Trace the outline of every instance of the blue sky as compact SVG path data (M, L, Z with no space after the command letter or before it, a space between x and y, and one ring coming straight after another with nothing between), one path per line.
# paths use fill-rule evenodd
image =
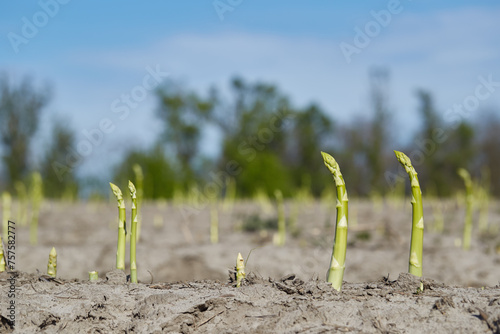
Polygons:
M86 140L82 132L97 128L103 119L110 119L116 128L93 148L82 168L83 174L96 174L120 160L120 155L130 142L136 142L138 147L147 147L162 129L154 116L155 101L152 91L148 91L123 120L114 112L113 103L125 94L138 93L148 72L147 68L170 73L162 82L178 82L203 93L212 83L225 88L233 75L240 75L250 81L259 80L275 83L299 105L317 101L336 121L345 122L369 115L368 71L373 66L386 66L391 72L390 99L397 135L402 136L415 129L417 102L414 95L417 88L424 88L434 93L437 106L443 112L473 95L481 77L500 82L500 4L496 1L367 1L363 2L335 1L303 1L219 0L219 6L228 10L219 15L212 1L165 1L153 0L142 2L45 0L41 1L1 1L0 6L0 72L7 72L14 81L30 75L39 87L49 83L54 93L51 103L45 111L41 130L34 149L40 153L48 140L50 124L56 117L65 117L78 133L77 141ZM500 88L496 87L467 118L475 122L483 109L500 109ZM342 43L356 47L355 38L358 30L368 34L369 43L358 48L348 62L340 47ZM381 25L372 14L382 12L391 14ZM215 154L209 139L203 147L206 154ZM35 25L35 33L26 28L27 23Z

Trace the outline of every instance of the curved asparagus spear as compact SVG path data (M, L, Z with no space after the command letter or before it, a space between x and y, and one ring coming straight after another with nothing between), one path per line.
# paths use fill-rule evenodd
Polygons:
M131 196L132 200L131 219L131 225L130 248L130 274L132 283L137 283L137 272L136 253L137 231L138 216L137 213L137 192L135 186L130 180L128 186Z
M118 201L119 214L118 235L118 240L116 262L116 269L125 270L125 260L126 238L126 219L125 204L122 193L119 187L110 182L111 188Z
M409 273L421 277L422 275L422 264L423 242L423 238L424 224L423 215L422 194L418 179L417 173L412 164L410 159L403 153L398 151L394 151L398 160L405 169L409 176L411 182L412 196L412 224L411 241L409 263Z
M321 152L324 162L326 166L332 174L336 185L337 193L337 208L335 241L329 270L327 276L327 281L331 283L336 290L340 291L342 285L345 266L346 250L347 246L348 218L348 197L345 185L345 182L339 168L338 164L332 156L324 152Z

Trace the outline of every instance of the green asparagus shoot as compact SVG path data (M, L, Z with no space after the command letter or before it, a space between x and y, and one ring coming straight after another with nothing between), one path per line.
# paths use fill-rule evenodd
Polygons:
M38 230L38 226L39 214L41 203L43 199L43 195L42 180L40 173L34 172L32 176L32 213L30 229L30 242L32 245L36 245L38 240L37 236Z
M274 241L277 246L284 246L286 238L286 228L285 211L283 197L281 190L277 189L274 193L275 196L277 201L278 221L278 230L277 235L275 235Z
M228 212L229 211L233 208L236 196L236 183L234 178L230 177L229 176L226 180L225 185L226 189L225 190L225 194L224 198L223 207L224 212Z
M128 186L131 196L132 200L131 221L131 225L130 248L130 275L132 283L137 283L137 267L136 258L137 226L138 221L137 206L137 192L135 186L130 180Z
M6 263L4 255L2 238L0 236L0 272L4 272L6 268Z
M98 280L98 272L96 271L93 271L89 272L89 280L92 282L94 282Z
M144 176L143 171L140 165L138 164L134 164L133 167L134 174L135 174L137 194L137 210L138 214L137 218L138 222L137 223L137 227L136 242L139 242L140 238L141 228L142 223L140 214L141 210L144 193L143 187L144 181Z
M116 255L116 269L125 270L125 261L126 239L126 220L125 203L123 197L122 192L119 187L110 182L111 188L117 200L118 204L119 211L118 232L117 257Z
M465 185L466 191L466 215L463 234L463 250L469 250L470 248L472 229L473 202L473 188L472 181L470 175L468 171L462 168L458 169L458 174L463 180Z
M26 213L28 212L28 198L25 184L24 183L20 181L16 181L14 186L16 190L17 200L18 198L18 212L17 214L19 222L21 226L25 226L27 223Z
M343 176L342 175L338 164L332 156L324 152L321 152L325 165L332 174L336 185L337 193L337 206L335 241L332 254L330 266L327 275L327 280L337 291L341 290L345 268L345 264L347 243L348 221L348 197Z
M47 269L47 274L50 276L55 278L57 274L57 257L56 248L55 250L54 246L49 254L49 257Z
M419 277L422 277L422 265L423 243L424 221L423 215L422 194L418 179L417 173L412 164L410 159L403 153L398 151L394 151L398 160L408 173L411 184L412 194L412 224L411 241L409 261L409 273Z

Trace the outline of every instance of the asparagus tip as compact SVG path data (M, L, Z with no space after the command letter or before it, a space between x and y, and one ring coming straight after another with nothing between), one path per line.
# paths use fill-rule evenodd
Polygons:
M129 180L129 182L128 187L131 193L131 194L135 194L136 192L136 188L132 181Z

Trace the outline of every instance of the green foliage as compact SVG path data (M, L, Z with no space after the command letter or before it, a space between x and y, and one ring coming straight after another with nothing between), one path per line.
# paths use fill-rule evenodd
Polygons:
M242 230L246 232L255 232L265 230L278 230L278 222L277 218L269 218L265 219L260 217L259 215L254 214L244 218L242 225Z
M238 193L246 197L253 196L258 189L262 189L269 196L273 196L275 189L282 189L284 196L290 196L293 191L293 180L290 172L286 167L279 159L276 155L270 152L262 152L252 161L247 163L242 166L242 171L237 179Z
M305 186L315 196L319 196L324 189L324 184L330 180L329 176L322 173L318 175L317 171L321 169L323 164L322 160L317 158L317 152L323 150L327 138L332 136L334 129L333 122L318 106L313 104L301 111L297 112L293 120L293 128L289 139L293 148L294 166L292 170L293 179L295 180L294 187ZM303 184L297 184L300 179Z
M370 231L360 231L355 234L355 238L358 240L365 241L369 241L372 237Z
M0 75L0 141L3 147L3 153L2 160L6 168L7 184L11 190L16 181L21 181L27 176L30 169L29 162L29 154L31 141L38 127L41 111L48 102L48 92L44 91L38 91L33 87L32 82L29 78L25 78L20 84L16 86L10 82L6 75Z
M160 103L157 110L158 117L163 121L165 126L162 138L164 143L175 152L176 159L180 163L181 167L182 179L193 178L195 170L193 163L194 159L197 155L204 122L208 119L214 106L213 98L204 99L192 92L188 93L178 87L170 86L165 86L157 92Z
M54 124L52 135L52 141L48 149L46 150L45 155L41 164L41 170L40 172L44 181L44 196L51 198L76 198L78 191L78 184L76 179L74 170L70 169L66 170L61 174L57 173L57 168L53 163L60 161L65 161L67 149L74 146L74 132L69 129L67 125L59 121Z
M366 108L370 113L363 112L349 123L339 124L335 120L336 115L314 103L298 106L274 84L259 82L248 82L240 78L231 79L228 92L212 88L206 95L171 84L158 89L156 114L163 128L158 144L143 151L131 148L114 172L114 180L123 187L134 174L132 166L137 163L144 169L144 198L173 198L175 188L178 194L187 194L194 184L203 196L206 184L215 182L209 171L217 175L217 192L222 196L228 191L227 185L236 186L228 193L247 198L254 196L259 188L269 196L273 195L274 189L281 189L284 196L303 199L320 196L329 176L319 172L322 168L322 160L315 154L319 151L334 151L337 159L342 162L344 176L349 180L349 192L359 197L376 193L384 196L393 191L394 184L388 180L387 171L404 187L404 178L398 170L397 162L390 158L392 148L400 145L389 134L401 135L391 123L389 76L387 69L380 68L371 71L369 77L370 101ZM421 126L413 141L404 149L418 166L419 178L423 188L437 196L449 196L462 188L462 182L456 174L457 168L462 167L472 170L475 178L483 165L493 172L500 164L500 121L494 110L489 117L481 117L479 123L469 123L469 119L435 109L431 92L421 90L417 93ZM39 168L43 178L45 195L54 198L73 198L79 191L87 196L102 189L103 180L77 179L74 170L65 170L62 180L54 170L53 162L66 160L67 148L74 146L75 133L62 123L55 123L52 138L39 163L30 155L30 147L42 111L49 99L47 92L35 88L28 78L16 85L3 76L0 80L0 139L3 177L0 181L0 186L12 191L16 183L29 181L29 172ZM500 196L500 174L492 173L490 183L491 195ZM204 156L202 140L214 140L207 144L216 148L217 156ZM363 96L356 93L353 98Z
M128 184L128 180L134 175L133 167L136 163L141 167L144 173L144 185L143 194L144 198L152 199L167 198L172 198L174 189L179 182L177 171L173 164L168 159L160 146L157 146L147 152L137 151L130 151L122 162L115 171L113 179L118 184Z

